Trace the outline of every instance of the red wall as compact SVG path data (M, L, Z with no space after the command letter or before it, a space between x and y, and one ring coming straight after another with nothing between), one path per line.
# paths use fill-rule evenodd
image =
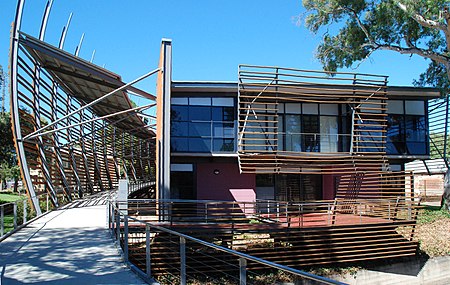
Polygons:
M322 176L322 180L323 200L333 200L335 197L335 187L334 183L335 179L335 175L328 174L325 174Z
M255 191L255 174L240 174L238 166L236 163L217 163L198 163L196 168L197 174L197 199L202 200L213 200L232 201L236 200L243 201L250 201L254 200L256 196ZM219 174L214 174L215 169L219 171Z

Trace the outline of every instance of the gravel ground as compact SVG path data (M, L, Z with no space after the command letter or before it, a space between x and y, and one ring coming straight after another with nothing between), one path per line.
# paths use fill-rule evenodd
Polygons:
M441 218L441 219L434 221L430 223L418 224L416 227L415 240L419 241L420 245L420 249L426 253L431 257L439 256L450 255L450 218Z

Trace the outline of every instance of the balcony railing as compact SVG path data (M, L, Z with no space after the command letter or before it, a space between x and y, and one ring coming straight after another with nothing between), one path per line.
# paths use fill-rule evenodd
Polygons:
M263 132L256 135L252 134L244 136L245 142L244 150L247 151L255 150L256 151L260 150L275 151L300 152L322 152L326 153L349 152L350 148L351 134L337 134L315 133L278 132L278 135L265 135Z

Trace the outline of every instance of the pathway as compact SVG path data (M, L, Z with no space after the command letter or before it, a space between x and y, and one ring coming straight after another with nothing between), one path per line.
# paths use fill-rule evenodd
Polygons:
M29 283L34 284L147 284L125 266L121 257L109 234L106 224L106 205L100 205L96 203L81 206L79 202L64 209L53 211L38 219L0 243L0 285L19 284Z

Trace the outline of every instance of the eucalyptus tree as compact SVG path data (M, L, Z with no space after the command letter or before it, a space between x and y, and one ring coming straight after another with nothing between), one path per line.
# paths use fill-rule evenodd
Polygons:
M303 5L306 10L305 26L314 33L323 33L323 38L317 49L317 56L325 70L332 71L345 67L350 67L368 58L373 53L379 50L388 50L402 54L415 55L431 60L428 67L414 83L421 86L427 85L440 88L442 94L448 94L450 73L450 2L446 0L303 0Z

